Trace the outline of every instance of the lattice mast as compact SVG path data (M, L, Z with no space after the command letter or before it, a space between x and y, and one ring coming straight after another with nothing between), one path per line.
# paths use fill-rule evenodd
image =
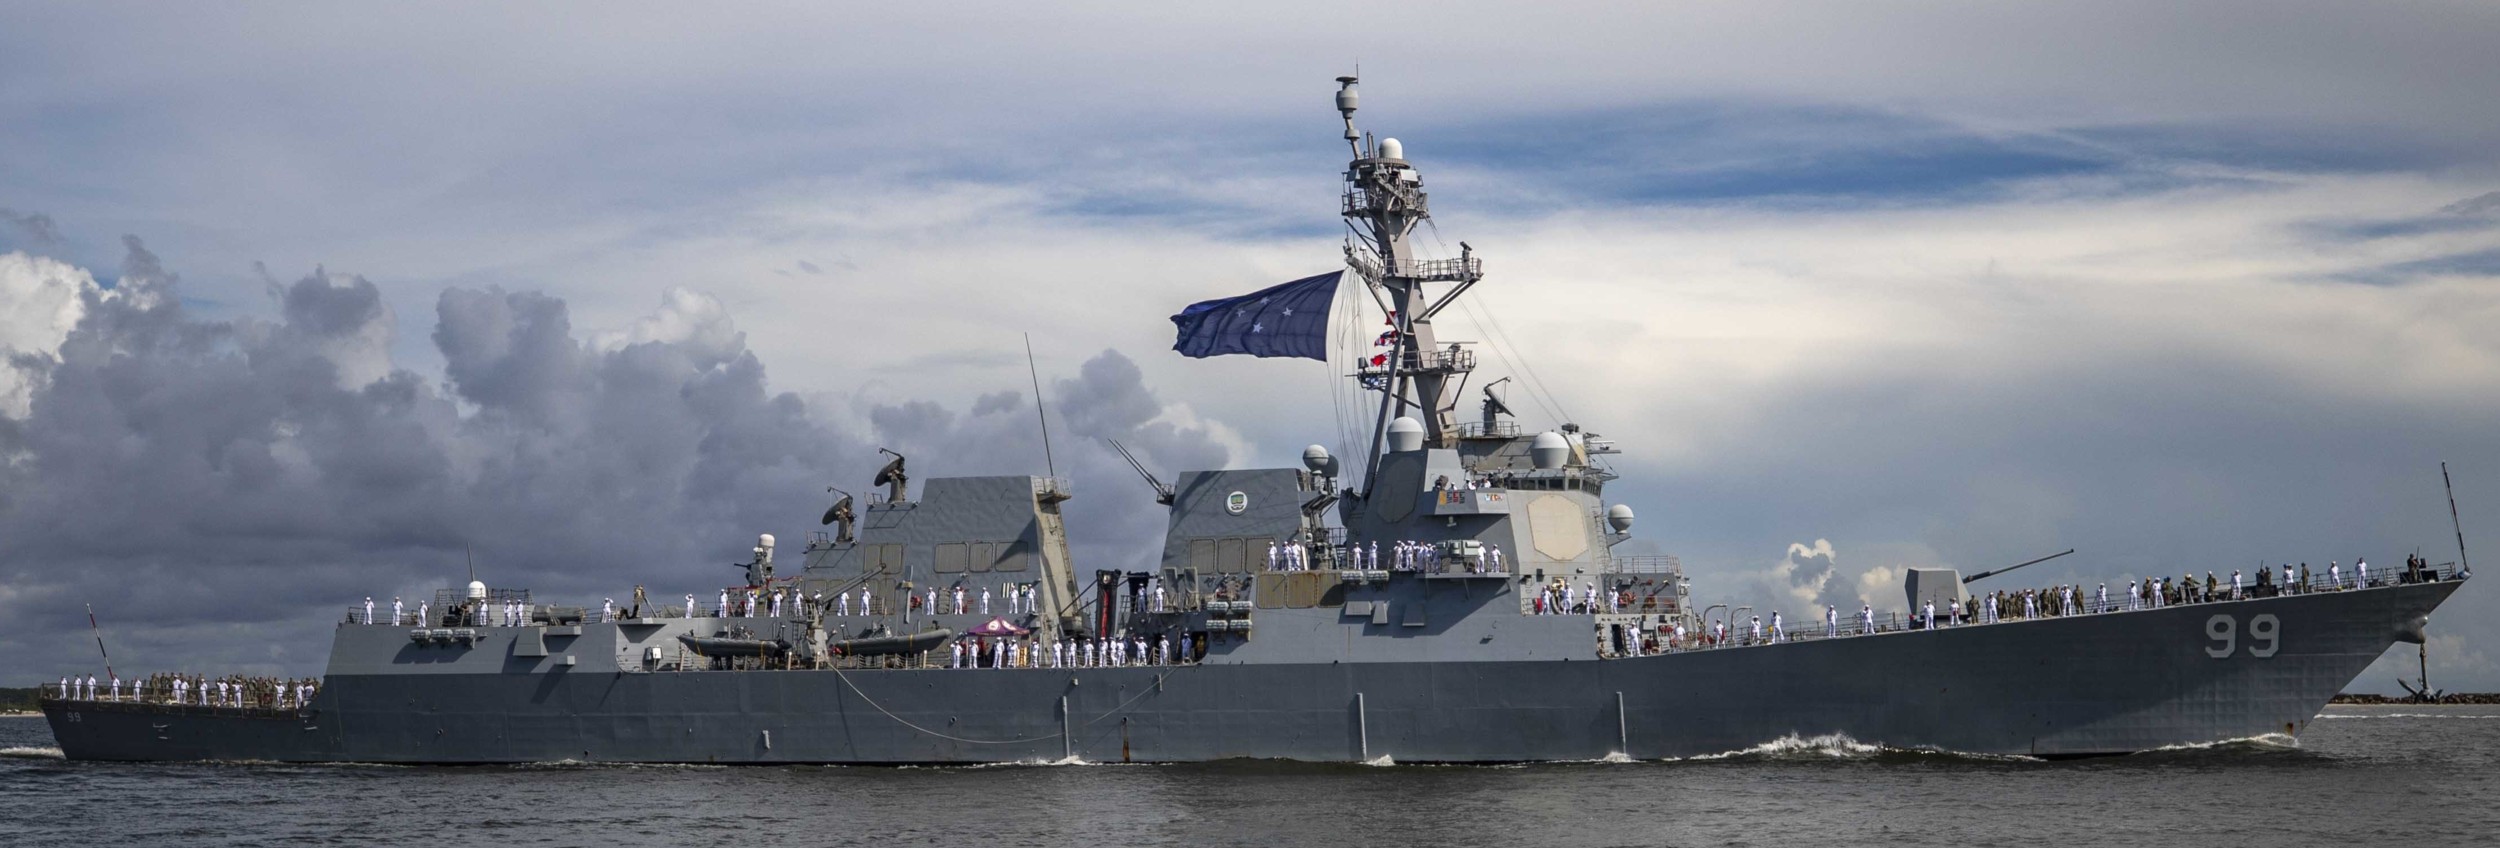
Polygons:
M1431 217L1420 173L1404 159L1402 145L1395 138L1377 139L1357 129L1352 119L1358 104L1357 77L1340 77L1336 105L1344 120L1344 137L1354 157L1346 170L1342 212L1352 230L1345 247L1348 263L1390 318L1392 344L1383 364L1362 369L1354 377L1382 395L1365 467L1364 486L1369 489L1383 451L1387 426L1393 417L1412 415L1424 426L1426 447L1453 448L1459 436L1455 407L1460 390L1475 361L1464 343L1441 343L1435 336L1432 319L1481 279L1480 263L1464 241L1457 260L1417 260L1408 242L1414 228ZM1425 291L1428 283L1454 284L1436 297Z

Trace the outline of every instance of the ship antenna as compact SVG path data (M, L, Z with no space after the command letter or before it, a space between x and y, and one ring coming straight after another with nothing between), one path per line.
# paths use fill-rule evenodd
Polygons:
M471 578L471 582L476 582L476 577L474 563L473 545L464 542L464 554L467 560L468 573Z
M1162 482L1123 446L1115 440L1105 439L1144 479L1155 492L1157 502L1166 505L1172 504L1176 497L1176 492L1172 487Z
M109 677L116 678L104 641L101 636L99 626L91 604L85 605L90 618L91 630L94 634Z
M1023 335L1028 359L1028 369L1035 394L1037 416L1040 421L1041 435L1045 452L1046 468L1050 476L1051 484L1055 489L1057 481L1048 428L1046 411L1038 381L1038 376L1028 332Z
M2444 460L2441 464L2443 480L2452 514L2452 522L2458 542L2460 559L2459 564L2462 571L2470 574L2470 564L2467 558L2461 525L2453 493L2453 484Z

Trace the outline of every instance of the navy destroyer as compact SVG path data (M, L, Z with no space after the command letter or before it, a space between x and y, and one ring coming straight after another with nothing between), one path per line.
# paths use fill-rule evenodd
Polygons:
M772 535L759 537L742 581L707 594L572 607L473 581L406 609L353 608L337 627L323 676L285 685L173 676L131 685L68 680L41 705L69 759L428 763L593 762L899 764L1279 758L1316 761L1493 762L1694 756L1826 733L1889 746L2043 756L2093 755L2300 731L2329 699L2397 641L2422 642L2426 617L2469 578L2460 563L2229 582L2153 579L2114 594L2096 586L1995 592L1948 569L1912 570L1898 610L1815 610L1805 623L1692 604L1691 587L1673 558L1617 555L1635 525L1632 509L1605 500L1615 442L1571 423L1527 431L1488 385L1469 395L1475 348L1437 335L1434 320L1484 279L1483 261L1463 242L1456 258L1421 259L1408 237L1430 217L1422 178L1397 141L1357 130L1354 78L1335 95L1350 152L1340 212L1351 225L1343 270L1191 306L1175 317L1181 354L1328 357L1331 328L1360 300L1386 321L1349 376L1379 401L1362 419L1370 444L1353 458L1310 447L1301 467L1186 471L1138 498L1169 513L1159 568L1091 571L1071 559L1061 515L1072 489L1053 475L912 480L902 456L889 458L866 501L843 495L788 565Z

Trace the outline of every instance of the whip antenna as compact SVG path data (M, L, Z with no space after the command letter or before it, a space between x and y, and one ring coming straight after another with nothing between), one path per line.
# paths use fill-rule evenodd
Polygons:
M1028 358L1028 368L1035 394L1037 416L1040 422L1042 439L1045 450L1046 467L1055 488L1056 483L1055 464L1050 443L1046 413L1038 380L1038 371L1033 357L1029 332L1023 335Z
M113 671L108 652L102 639L99 626L91 604L87 604L86 608L90 619L91 630L94 634L109 677L117 678Z
M2467 559L2461 525L2453 493L2453 485L2446 465L2443 461L2441 465L2443 480L2443 486L2446 490L2452 516L2452 522L2458 542L2460 558L2459 563L2461 570L2470 573L2470 565Z

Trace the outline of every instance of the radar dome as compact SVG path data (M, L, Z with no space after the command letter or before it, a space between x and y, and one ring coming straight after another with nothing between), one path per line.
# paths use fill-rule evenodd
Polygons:
M1315 473L1326 473L1331 465L1331 456L1323 446L1314 444L1306 447L1302 454L1302 461L1308 470Z
M1381 159L1404 160L1402 144L1398 139L1392 138L1381 139L1379 151Z
M472 580L467 586L467 592L466 597L471 600L481 600L486 598L488 594L487 586L482 581Z
M1388 450L1392 452L1408 452L1422 449L1424 440L1424 429L1420 422L1409 416L1400 416L1391 422L1387 431Z
M1633 509L1626 504L1614 504L1607 509L1606 518L1608 524L1616 535L1627 535L1635 522L1635 515Z
M760 534L758 545L769 550L775 546L775 539L773 535L769 534Z
M1541 470L1559 469L1565 465L1571 453L1571 443L1560 433L1553 431L1546 431L1536 436L1532 442L1530 449L1531 460L1535 468Z

